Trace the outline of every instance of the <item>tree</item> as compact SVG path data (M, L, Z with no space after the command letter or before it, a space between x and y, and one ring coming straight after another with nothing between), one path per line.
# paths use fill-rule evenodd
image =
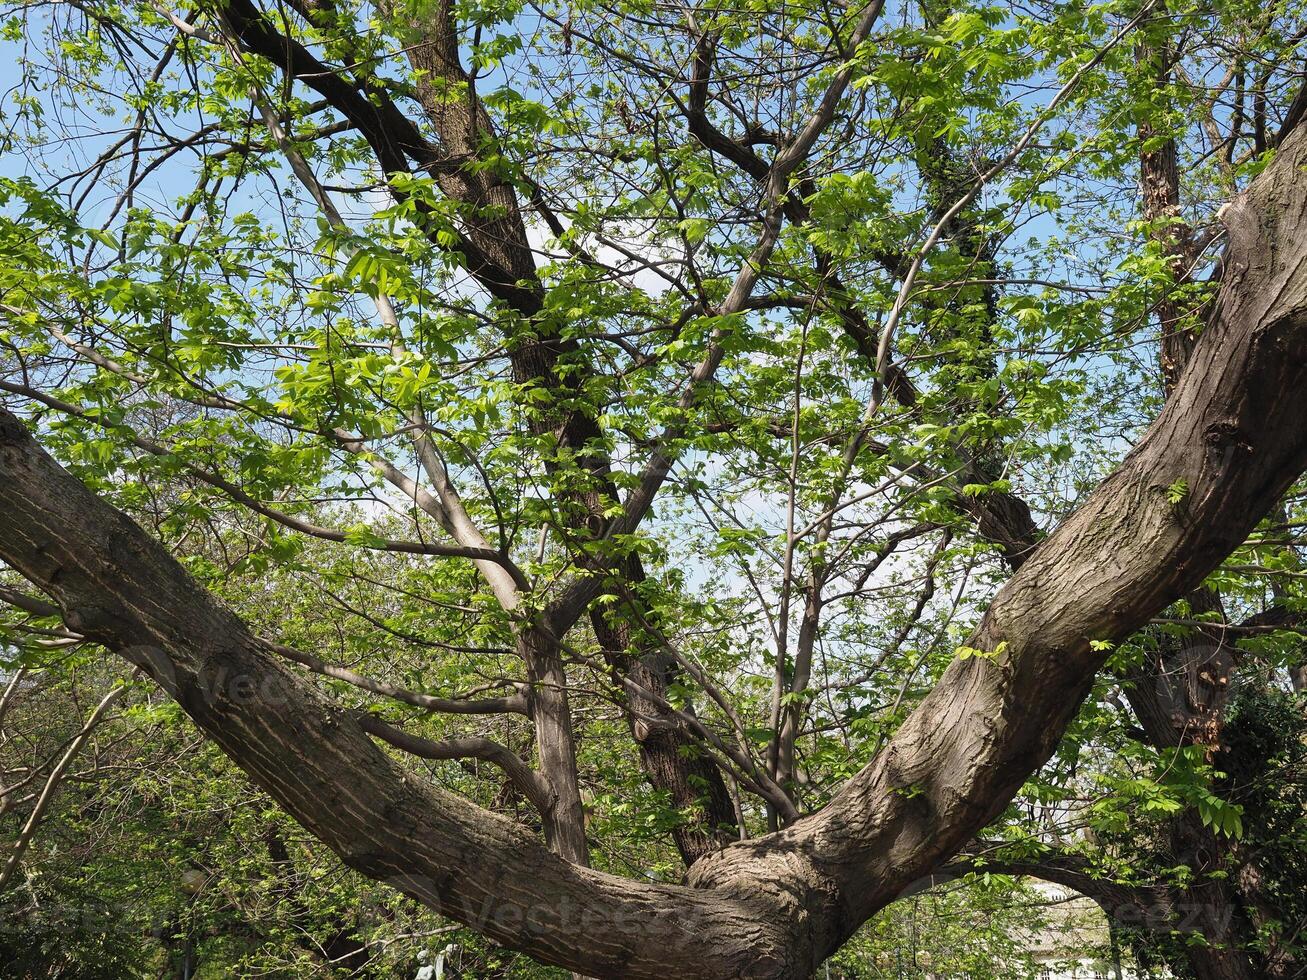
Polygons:
M192 10L109 4L88 9L89 41L73 47L58 14L35 6L9 32L44 37L63 65L29 74L8 148L50 180L6 179L1 280L10 410L0 410L0 557L44 597L13 591L15 608L50 623L53 602L69 641L103 646L155 680L236 764L344 861L516 950L594 976L807 976L872 914L968 844L1051 755L1109 655L1176 599L1194 596L1307 468L1302 239L1306 145L1288 75L1259 67L1254 131L1238 121L1224 144L1227 246L1210 284L1195 275L1212 240L1176 232L1149 174L1179 174L1170 145L1168 23L1202 33L1233 21L1248 32L1237 54L1291 50L1302 33L1292 10L1049 7L1031 15L987 8L778 6L747 12L710 8L295 4L278 12L233 0ZM219 602L224 571L179 544L193 534L244 541L241 571L312 574L305 538L407 561L412 571L384 582L397 613L333 598L334 616L365 619L402 646L442 651L409 677L384 655L380 677L323 658L257 615L257 595ZM679 885L592 870L586 819L585 706L617 703L687 872ZM1089 386L1098 366L1150 333L1158 311L1167 399L1129 453L1082 499L1023 500L1017 485L1085 450L1065 429L1108 406ZM1051 209L1064 229L1082 229L1054 191L1060 181L1104 203L1128 162L1145 172L1145 239L1118 271L1086 286L1049 278L1111 257L1105 244L1051 257L1012 240L1028 208ZM416 775L404 757L487 762L537 815L542 836ZM103 131L84 164L58 152L47 118L91 106L128 116L125 137ZM958 571L951 609L934 606L937 578ZM388 707L313 683L314 674L385 699ZM708 590L682 567L706 543ZM1137 120L1139 140L1122 150L1120 118ZM435 669L463 688L431 694ZM946 627L930 642L920 636L929 613ZM873 711L863 692L899 690ZM950 636L947 627L975 613L976 628ZM527 731L531 759L505 743ZM871 635L885 656L859 663ZM156 514L151 535L127 515Z

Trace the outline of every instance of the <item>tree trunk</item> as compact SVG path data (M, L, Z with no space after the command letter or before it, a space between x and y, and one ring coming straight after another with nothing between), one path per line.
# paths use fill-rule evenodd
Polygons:
M550 805L541 815L546 841L554 851L575 864L589 865L589 854L579 787L574 738L566 675L558 645L529 627L517 639L528 672L530 713L536 729L536 741L540 771L549 786Z
M1224 875L1232 866L1229 841L1219 837L1204 825L1196 812L1186 811L1177 818L1172 829L1172 848L1177 861L1192 869L1194 883L1179 894L1176 905L1182 917L1179 924L1182 931L1200 933L1203 942L1186 941L1184 950L1188 966L1198 980L1251 980L1268 975L1254 964L1250 951L1255 948L1256 932L1241 906L1237 895Z
M668 727L669 716L662 705L649 698L626 693L627 720L639 749L641 765L652 786L667 793L671 804L689 817L672 829L672 836L687 866L736 839L734 805L716 762L692 739L677 727ZM676 668L670 657L647 642L642 646L633 641L633 626L612 603L604 603L590 618L605 659L614 672L664 700L670 682L676 677ZM644 574L637 561L626 573L625 580L639 586Z

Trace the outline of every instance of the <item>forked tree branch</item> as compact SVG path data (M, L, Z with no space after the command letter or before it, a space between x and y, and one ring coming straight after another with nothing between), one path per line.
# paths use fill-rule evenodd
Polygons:
M1106 657L1101 641L1118 642L1206 577L1246 536L1307 466L1307 423L1298 396L1307 379L1307 137L1301 129L1285 142L1276 161L1224 212L1231 242L1217 311L1163 412L1129 456L1001 589L968 645L986 654L957 661L876 758L848 782L826 809L775 834L726 847L697 861L683 886L628 881L568 864L511 823L403 772L374 745L355 717L276 662L240 620L202 589L160 545L49 458L14 415L0 411L0 556L57 602L69 627L107 646L155 677L205 732L301 823L360 872L386 881L510 947L548 962L600 976L804 978L871 914L955 852L1006 805L1026 777L1048 758ZM245 677L277 697L240 697L214 677Z

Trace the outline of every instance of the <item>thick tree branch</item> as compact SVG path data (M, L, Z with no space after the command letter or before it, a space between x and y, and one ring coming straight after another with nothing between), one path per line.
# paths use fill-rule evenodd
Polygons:
M0 556L57 600L68 625L140 667L176 698L195 723L310 831L358 871L384 881L500 942L544 960L599 976L663 977L671 949L706 976L792 976L813 954L792 948L772 890L705 892L689 888L627 881L576 866L548 851L518 826L401 771L370 740L357 718L280 665L240 621L205 592L155 541L64 471L38 447L16 417L0 408Z
M1231 244L1217 310L1161 415L1128 457L1002 588L967 645L986 654L957 661L879 754L821 811L776 834L724 848L695 862L684 887L623 880L568 864L510 823L416 779L384 755L354 717L278 662L235 616L215 601L157 543L52 461L13 415L0 410L0 556L57 602L68 625L155 676L205 732L308 829L362 873L383 879L504 944L548 962L602 976L807 978L825 956L911 882L929 873L998 813L1030 773L1048 758L1104 661L1098 640L1119 642L1173 600L1201 583L1307 467L1307 422L1298 397L1307 380L1307 137L1298 131L1285 142L1276 161L1225 213Z
M1301 132L1287 141L1275 163L1225 212L1232 244L1216 319L1205 332L1171 400L1135 450L1000 591L968 645L991 654L956 662L878 756L846 785L826 809L776 834L704 856L690 870L690 889L624 881L568 865L505 822L403 774L376 749L354 719L277 664L239 621L214 601L151 539L53 463L11 414L0 412L0 557L57 600L69 627L116 651L158 679L203 729L303 824L361 872L386 879L501 942L550 962L593 973L639 978L665 976L671 949L691 975L800 978L907 884L934 869L995 815L1052 751L1105 657L1090 640L1120 640L1198 582L1239 544L1307 464L1307 425L1297 395L1307 380L1307 235L1307 187L1300 177L1307 141ZM221 678L250 678L277 698L238 697ZM1178 503L1168 491L1181 480L1188 490ZM483 903L496 914L478 920ZM624 915L632 927L611 928Z
M5 585L0 585L0 601L35 616L43 618L58 616L60 612L58 607L40 598Z
M489 762L499 767L513 784L532 804L540 814L545 815L551 809L556 798L552 793L547 782L508 748L488 738L474 737L449 738L435 741L408 733L374 715L363 712L356 716L358 723L363 730L412 755L433 760L448 760L474 758Z

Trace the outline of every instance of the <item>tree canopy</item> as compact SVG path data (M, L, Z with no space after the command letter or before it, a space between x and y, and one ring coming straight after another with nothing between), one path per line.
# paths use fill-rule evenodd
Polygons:
M299 959L364 974L402 968L396 936L462 933L487 964L507 950L590 977L803 977L899 928L891 903L941 884L993 930L988 958L963 934L943 969L972 974L1025 960L1001 904L1026 874L1065 884L1098 901L1139 964L1199 978L1296 977L1307 959L1307 818L1302 611L1307 359L1307 14L1297 0L1045 0L1036 4L483 0L79 2L11 5L5 12L0 195L0 814L13 842L0 856L0 894L36 974L58 958L34 909L131 892L132 863L182 877L154 887L165 951L185 977L202 955L278 970ZM140 944L103 945L106 975L145 969ZM61 848L85 849L99 875L80 877ZM215 803L180 806L169 786Z

